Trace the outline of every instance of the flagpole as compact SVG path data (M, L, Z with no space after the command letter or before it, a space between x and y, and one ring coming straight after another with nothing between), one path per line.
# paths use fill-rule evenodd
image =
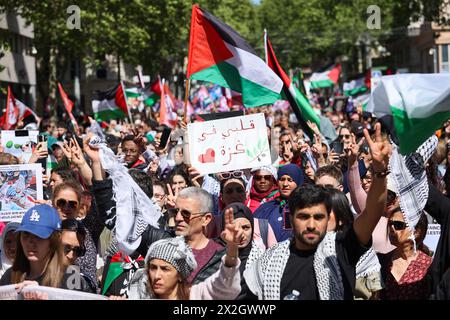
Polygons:
M265 61L267 65L268 63L268 53L267 49L268 51L267 44L267 30L265 27L264 32L264 41L265 57Z
M120 85L121 85L125 101L125 104L127 108L128 114L130 121L130 125L134 124L133 123L132 118L129 107L128 107L126 94L125 89L123 83L123 81L120 81Z
M190 83L190 79L187 78L186 81L186 90L184 104L184 114L183 119L184 123L188 124L187 117L187 106L189 95Z

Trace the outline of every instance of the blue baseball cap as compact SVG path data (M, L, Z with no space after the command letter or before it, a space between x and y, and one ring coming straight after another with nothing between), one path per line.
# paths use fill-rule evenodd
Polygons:
M33 207L28 210L23 217L20 225L16 232L20 232L22 231L31 233L42 239L48 239L54 231L61 231L61 220L59 215L56 209L50 206L45 204L41 204Z

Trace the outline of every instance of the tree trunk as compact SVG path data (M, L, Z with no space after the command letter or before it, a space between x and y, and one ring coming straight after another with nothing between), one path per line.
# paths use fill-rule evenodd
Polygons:
M48 80L49 88L49 100L52 107L51 110L51 117L55 119L57 119L57 106L56 99L57 77L57 60L56 62L58 50L55 46L50 47L49 69L49 76Z

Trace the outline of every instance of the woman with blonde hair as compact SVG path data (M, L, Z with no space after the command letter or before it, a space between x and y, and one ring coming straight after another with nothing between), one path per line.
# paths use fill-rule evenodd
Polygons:
M18 233L16 254L14 262L11 268L6 271L0 281L0 285L18 284L17 289L20 291L24 286L31 285L38 285L58 288L90 291L85 281L80 277L79 285L77 287L77 281L69 280L73 273L66 273L67 267L64 258L64 252L61 240L61 220L56 210L50 206L44 204L32 207L25 214L19 227L16 231Z

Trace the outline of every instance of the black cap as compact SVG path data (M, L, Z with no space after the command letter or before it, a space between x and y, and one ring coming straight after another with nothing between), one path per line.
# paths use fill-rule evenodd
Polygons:
M360 137L364 135L363 132L364 127L362 123L358 121L352 121L351 124L351 131L356 137Z

